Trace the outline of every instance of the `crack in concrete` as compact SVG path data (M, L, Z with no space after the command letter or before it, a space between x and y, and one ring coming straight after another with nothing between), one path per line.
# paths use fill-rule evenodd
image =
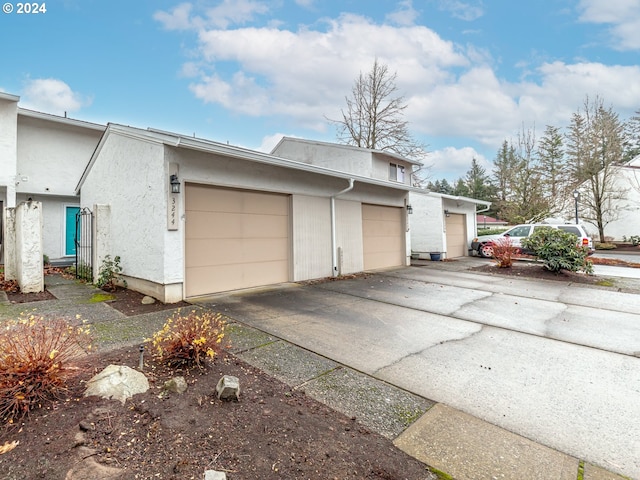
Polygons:
M481 327L477 330L461 337L444 340L432 344L419 350L406 354L395 361L374 371L371 375L374 376L385 370L393 367L399 364L409 358L419 356L428 351L434 348L442 345L460 342L470 339L483 332L485 325L477 324Z

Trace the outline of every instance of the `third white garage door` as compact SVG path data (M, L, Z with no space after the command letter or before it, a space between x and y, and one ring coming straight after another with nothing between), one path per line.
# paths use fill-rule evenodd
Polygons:
M185 297L191 297L231 290L272 284L289 281L289 197L285 195L188 184L185 193L185 211L186 215L185 230Z
M461 214L450 214L450 216L446 218L446 231L447 253L447 257L450 258L460 257L465 255L467 251L467 244L465 222L465 215Z
M364 269L368 270L389 267L400 266L405 263L405 248L404 225L403 219L404 209L399 207L392 207L376 205L362 204Z

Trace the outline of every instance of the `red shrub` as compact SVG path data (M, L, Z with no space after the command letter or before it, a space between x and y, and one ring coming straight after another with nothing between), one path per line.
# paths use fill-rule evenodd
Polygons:
M493 246L493 257L496 263L499 268L510 268L513 264L514 259L517 255L519 251L518 247L513 246L513 242L509 236L505 236L494 241Z
M0 420L11 424L27 415L31 410L56 397L66 388L66 383L72 372L76 370L73 366L73 362L91 348L91 338L87 327L70 325L67 321L60 319L46 320L41 317L33 317L7 322L0 332Z

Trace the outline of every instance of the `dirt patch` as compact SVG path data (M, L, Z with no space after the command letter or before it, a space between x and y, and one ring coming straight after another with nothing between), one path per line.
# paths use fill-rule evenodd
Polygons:
M151 385L149 392L133 397L123 406L119 402L82 396L84 382L110 364L137 366L139 357L135 347L90 356L84 362L74 386L65 397L33 413L28 420L1 434L0 443L20 441L16 448L0 456L0 470L4 479L61 479L85 457L120 471L122 479L201 479L205 469L225 471L230 479L258 480L269 479L436 479L423 464L395 448L389 440L364 428L355 419L346 417L227 353L222 354L207 370L189 372L173 371L146 360L145 371ZM239 377L241 389L240 402L222 402L214 396L216 383L224 374ZM185 394L164 394L162 388L165 381L177 374L184 375L189 387Z
M472 271L488 273L498 275L547 280L594 285L598 285L602 279L598 277L588 275L581 273L571 272L564 270L557 272L553 272L545 268L541 264L524 262L515 262L511 268L498 268L495 263L491 262L489 264L471 268Z
M170 304L165 304L157 300L151 304L143 304L142 301L145 295L132 290L121 288L117 288L116 290L108 293L113 299L106 300L111 307L119 311L127 316L132 316L178 308L184 308L191 307L190 303L181 302Z

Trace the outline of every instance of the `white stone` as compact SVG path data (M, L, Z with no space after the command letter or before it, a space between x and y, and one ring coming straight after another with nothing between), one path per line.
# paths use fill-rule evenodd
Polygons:
M141 301L141 303L146 305L153 304L154 304L156 300L153 297L149 296L144 296Z
M224 375L217 384L216 388L218 399L223 400L239 400L240 388L239 384L239 380L236 376Z
M169 380L164 383L164 389L171 392L182 394L187 390L188 386L183 376L179 376L173 378Z
M147 379L144 374L126 366L110 365L87 382L87 388L84 395L89 396L93 395L108 399L120 400L124 405L126 400L136 394L143 393L149 389L149 384Z
M219 471L211 470L206 470L204 480L225 480L227 479L226 474L227 473Z

